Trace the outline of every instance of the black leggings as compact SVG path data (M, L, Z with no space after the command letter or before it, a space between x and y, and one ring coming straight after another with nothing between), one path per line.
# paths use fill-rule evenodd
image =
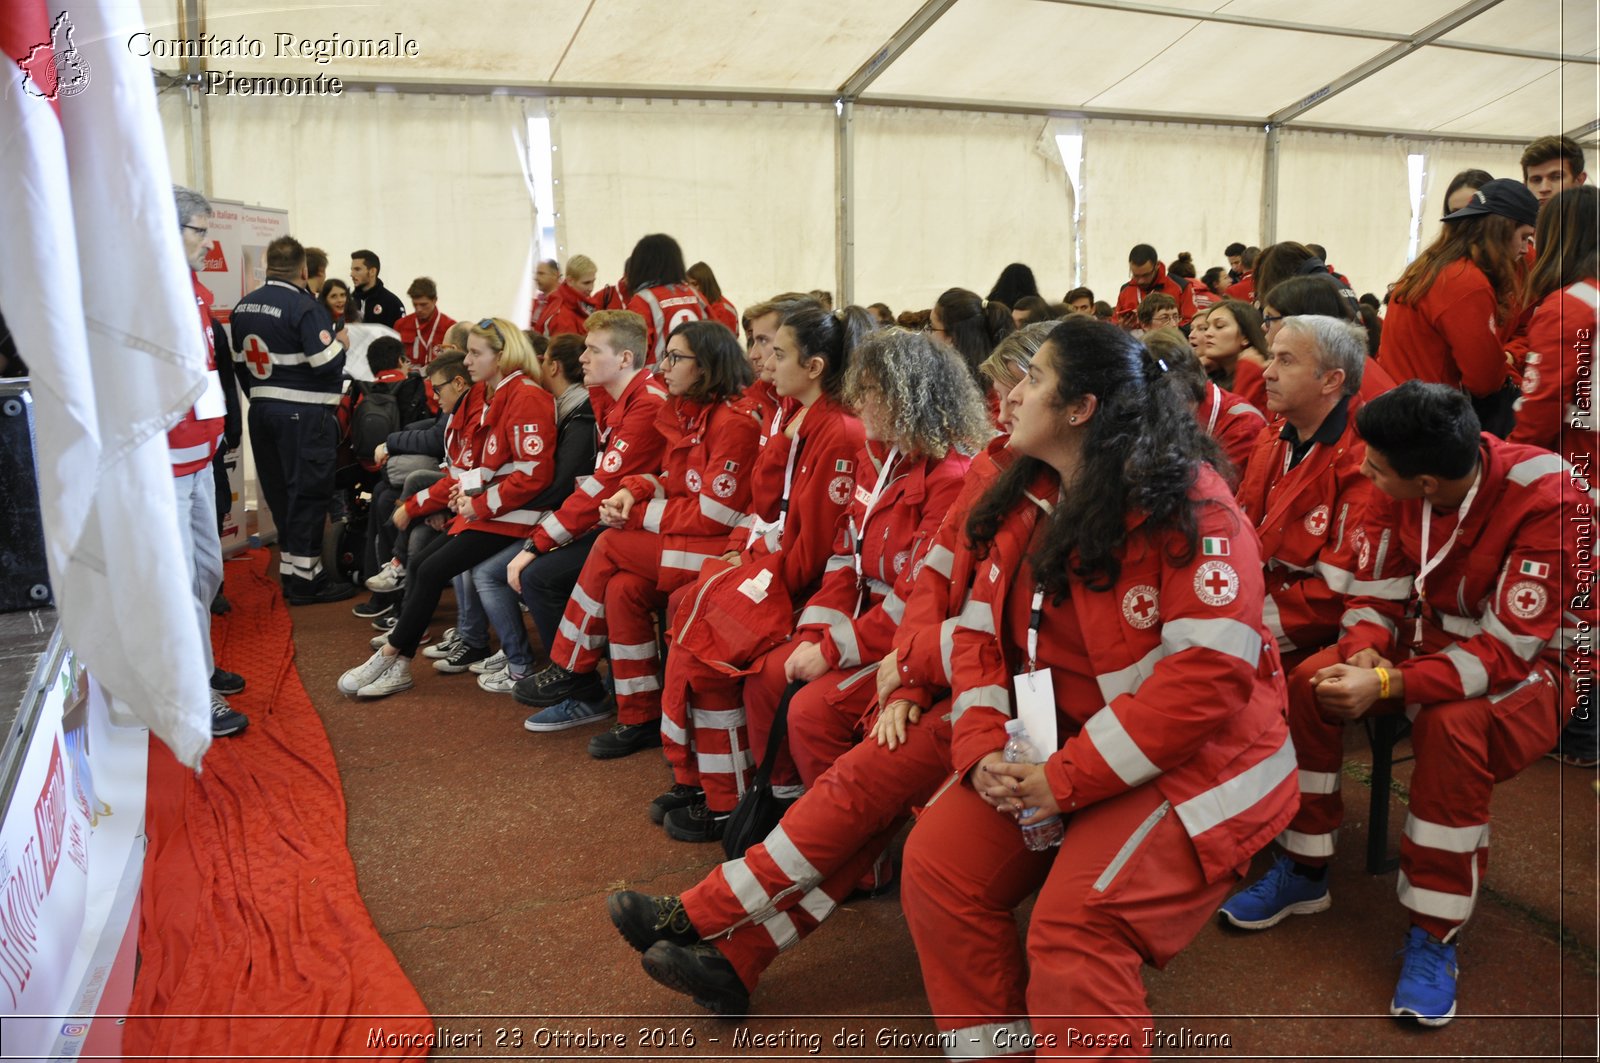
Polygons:
M389 644L407 658L414 657L421 638L445 590L456 576L473 568L498 553L517 537L465 529L457 534L440 536L421 549L408 562L404 599L399 618L389 635Z

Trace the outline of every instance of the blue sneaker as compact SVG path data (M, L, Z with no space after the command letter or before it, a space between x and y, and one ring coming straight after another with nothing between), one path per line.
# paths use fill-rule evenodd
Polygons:
M1421 927L1413 925L1409 928L1404 946L1402 967L1390 1007L1391 1015L1413 1017L1421 1025L1431 1027L1444 1026L1453 1018L1456 1010L1456 982L1458 973L1455 945L1438 942Z
M1221 914L1237 928L1256 930L1272 927L1289 915L1318 913L1331 908L1331 900L1326 879L1317 881L1295 873L1292 859L1285 855L1280 855L1265 875L1255 883L1230 898L1221 908Z
M564 730L605 719L611 716L614 710L608 701L588 702L569 698L547 707L529 716L524 723L525 729L534 732L551 732Z

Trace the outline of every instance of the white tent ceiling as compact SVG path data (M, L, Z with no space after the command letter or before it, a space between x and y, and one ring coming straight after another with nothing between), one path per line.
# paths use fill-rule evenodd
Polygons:
M246 75L338 74L347 84L486 91L496 88L549 96L620 95L853 101L1104 117L1139 117L1407 133L1429 136L1523 139L1553 130L1588 132L1595 124L1600 55L1595 0L949 0L809 0L805 3L702 0L691 6L641 0L481 0L467 7L403 0L368 6L327 5L320 0L288 0L265 7L251 0L189 0L203 31L217 39L262 41L263 58L209 57L205 65ZM325 66L277 53L278 33L296 38L380 38L398 33L417 41L420 54L408 59L335 59ZM165 41L184 35L184 0L142 0L152 33ZM157 70L178 74L181 60L156 56Z

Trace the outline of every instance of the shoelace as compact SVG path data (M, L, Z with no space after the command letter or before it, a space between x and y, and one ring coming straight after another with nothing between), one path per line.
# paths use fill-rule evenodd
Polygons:
M1403 967L1431 986L1439 986L1443 981L1441 975L1447 966L1445 952L1447 947L1442 944L1436 944L1427 937L1411 937L1397 954L1403 956Z

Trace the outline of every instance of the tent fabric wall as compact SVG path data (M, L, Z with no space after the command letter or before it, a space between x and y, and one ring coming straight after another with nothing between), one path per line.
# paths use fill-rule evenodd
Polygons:
M430 96L346 91L342 97L213 97L208 101L211 191L216 197L287 209L292 233L305 244L323 247L330 255L330 275L348 279L349 252L366 247L381 256L383 282L401 298L413 278L426 274L437 282L441 310L460 320L496 315L524 324L529 308L517 295L526 273L536 223L518 146L526 129L521 100L491 96ZM174 157L174 178L185 178Z
M558 250L562 264L573 253L584 253L597 262L601 284L617 279L636 240L649 233L665 232L679 239L688 263L703 259L711 265L728 297L740 308L790 289L834 288L836 278L834 204L834 112L822 105L581 100L549 100Z
M1382 292L1405 268L1411 220L1406 145L1399 139L1295 132L1285 132L1280 139L1277 229L1277 239L1321 243L1328 251L1330 264L1349 277L1358 292Z
M1093 121L1084 123L1082 212L1088 284L1099 298L1114 304L1120 286L1128 280L1128 252L1135 244L1150 243L1168 264L1184 250L1192 252L1199 275L1212 266L1226 266L1224 249L1230 242L1259 243L1265 140L1260 132L1193 125Z
M1032 267L1044 298L1057 301L1073 283L1072 192L1046 118L856 106L854 113L854 291L858 303L885 302L895 311L928 308L943 290L958 285L986 295L1004 266L1016 260Z
M1499 146L1448 141L1414 143L1409 150L1425 155L1425 182L1420 246L1426 248L1440 232L1446 190L1456 174L1467 169L1482 169L1497 178L1521 179L1520 159L1522 148L1516 145Z

